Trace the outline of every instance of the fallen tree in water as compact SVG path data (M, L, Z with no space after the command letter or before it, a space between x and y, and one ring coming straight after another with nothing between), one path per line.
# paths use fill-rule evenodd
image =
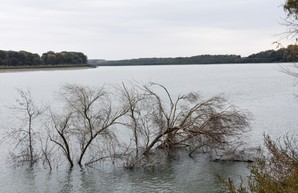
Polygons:
M204 100L198 93L192 92L178 96L174 98L165 86L155 83L151 83L143 86L134 86L127 88L124 84L122 87L122 93L123 101L129 108L124 124L132 133L132 139L134 146L130 159L129 167L134 167L141 160L150 157L155 148L163 149L168 153L177 148L185 147L188 151L190 156L198 150L205 149L205 151L231 149L229 148L238 147L241 142L240 138L242 134L248 130L249 122L249 113L229 104L222 96L215 96ZM136 157L132 161L131 157Z

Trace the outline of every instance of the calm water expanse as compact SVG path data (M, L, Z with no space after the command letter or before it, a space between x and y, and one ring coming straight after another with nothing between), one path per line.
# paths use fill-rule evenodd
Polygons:
M297 136L298 132L295 127L298 123L298 100L295 96L295 79L279 71L279 64L231 64L227 65L205 65L171 66L100 67L93 69L58 71L45 71L0 73L0 135L4 133L8 128L18 124L11 111L8 107L13 105L17 96L16 89L30 89L33 96L36 100L52 103L55 99L55 93L63 83L76 83L93 86L105 84L111 86L125 82L137 82L141 83L156 82L163 84L175 95L191 91L198 91L205 97L222 94L233 104L252 112L253 118L251 132L245 134L245 140L249 146L262 145L262 133L268 133L274 138L290 133ZM193 159L185 159L180 156L175 157L159 167L135 170L125 170L120 167L114 166L104 163L96 169L86 168L75 168L71 170L60 168L51 172L41 168L32 170L22 167L13 167L6 161L7 153L11 146L4 142L0 146L0 163L1 167L0 174L0 192L22 193L46 192L50 193L59 192L84 192L88 193L97 192L194 192L210 193L215 192L220 188L213 173L237 178L241 175L248 175L244 163L218 163L210 162L208 155L200 155Z

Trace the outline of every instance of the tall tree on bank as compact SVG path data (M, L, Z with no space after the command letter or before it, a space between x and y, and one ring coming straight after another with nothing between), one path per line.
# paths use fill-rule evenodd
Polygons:
M298 192L298 145L296 135L291 136L287 135L283 138L275 140L271 139L269 135L264 135L264 142L267 154L268 155L263 155L252 165L249 168L251 174L248 179L248 185L246 186L241 183L238 187L231 179L223 181L225 188L220 192L231 193L294 193ZM298 27L298 0L286 0L285 2L284 9L288 14L285 25L290 29L287 33L291 38L295 38L297 43ZM288 68L283 67L283 71L296 78L298 77L298 73L297 71L298 65L294 64L292 67ZM295 52L291 53L295 55Z
M291 38L292 40L293 38L296 44L298 40L297 36L298 34L298 0L286 0L284 5L284 9L287 14L287 16L285 19L284 25L288 28L288 31L286 32L287 36ZM283 67L282 70L286 73L292 76L297 77L298 77L298 73L297 68L298 70L298 65L296 64L292 65L294 66L288 67ZM289 51L291 52L292 56L298 58L298 52L293 49Z

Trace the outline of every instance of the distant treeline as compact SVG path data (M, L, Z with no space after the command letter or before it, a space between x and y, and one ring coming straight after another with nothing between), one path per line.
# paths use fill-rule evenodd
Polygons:
M112 61L100 60L88 60L89 64L97 65L102 66L110 66L133 65L159 65L182 64L215 64L238 63L271 63L294 62L298 62L298 45L290 45L286 48L282 48L277 50L269 50L257 53L258 54L253 54L247 57L242 57L239 55L201 55L189 57L164 58L146 58L123 60L116 60Z
M50 65L59 65L72 64L70 65L76 64L74 65L81 64L87 64L87 56L80 52L65 52L67 51L60 52L54 53L56 52L51 51L44 53L40 57L38 54L25 51L6 51L0 50L0 66L29 66Z

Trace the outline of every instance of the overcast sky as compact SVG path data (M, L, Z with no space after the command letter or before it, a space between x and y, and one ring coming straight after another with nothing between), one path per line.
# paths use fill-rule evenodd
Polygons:
M281 37L276 35L287 30L280 24L285 16L282 6L285 0L0 0L0 50L24 50L40 54L51 50L56 52L63 51L82 51L90 58L105 59L118 59L148 57L165 57L190 56L204 54L238 54L244 56L261 51L276 48L272 43Z

